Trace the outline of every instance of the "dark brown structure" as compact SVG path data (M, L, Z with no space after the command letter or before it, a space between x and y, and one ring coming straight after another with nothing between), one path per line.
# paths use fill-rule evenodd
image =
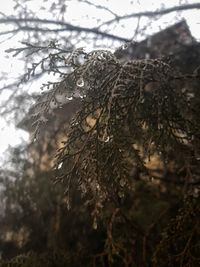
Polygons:
M164 30L157 33L140 42L134 43L130 45L127 49L123 50L118 50L115 55L123 60L138 59L161 58L167 56L176 54L183 46L189 46L196 43L195 39L191 35L189 28L186 22L184 20L176 24L169 27Z

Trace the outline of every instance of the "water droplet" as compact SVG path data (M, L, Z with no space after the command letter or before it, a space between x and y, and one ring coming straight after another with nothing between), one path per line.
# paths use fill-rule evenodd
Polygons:
M191 99L194 98L195 95L193 94L195 93L189 92L189 94L188 92L186 96L189 101Z
M76 84L78 87L83 87L84 86L84 82L83 78L82 78L78 79L78 80Z
M107 135L107 133L104 133L102 137L99 137L99 140L102 142L106 143L110 141L111 141L112 137L112 136Z
M51 109L56 109L58 107L58 103L53 99L53 101L52 99L49 105Z
M126 183L126 180L125 179L121 179L119 183L120 183L120 186L124 187Z
M128 44L126 43L122 45L122 49L125 50L128 48Z
M120 191L119 190L118 195L120 198L124 198L125 194L124 196L124 192Z
M103 140L105 143L109 142L110 138L109 136L105 136L103 139Z
M78 121L74 120L71 122L72 127L73 126L76 126L80 123Z
M73 98L74 97L66 97L66 99L71 101Z
M100 188L100 185L98 183L96 186L97 190L101 189Z
M98 55L97 58L97 60L101 61L102 60L102 56L100 55Z
M93 224L93 229L96 230L97 228L97 221L96 217L94 217Z
M67 210L70 210L71 207L69 198L67 196L66 202Z
M58 169L61 169L63 164L63 162L62 162L58 164Z

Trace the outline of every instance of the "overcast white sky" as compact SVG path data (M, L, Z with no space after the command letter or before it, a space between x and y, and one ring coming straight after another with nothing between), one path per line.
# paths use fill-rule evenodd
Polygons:
M130 1L126 0L108 0L110 1L102 0L98 1L96 0L95 3L96 4L106 5L119 15L127 14L140 11L154 10L161 7L163 1L167 7L177 5L181 2L183 3L186 1L171 0L160 1L160 0L155 1L147 0L140 0L131 1L135 4L130 6ZM87 27L95 24L95 17L100 16L104 16L104 19L110 19L113 17L108 12L106 15L105 11L97 11L93 8L87 10L84 5L77 4L77 1L72 1L69 6L67 12L67 21L74 23L78 23L81 22L81 25ZM4 118L0 118L0 162L4 155L5 151L8 145L14 146L13 145L20 143L22 138L28 140L28 134L22 133L24 132L20 130L16 131L14 125L5 125ZM13 73L13 69L17 69L20 70L20 65L16 66L16 65L21 63L10 58L4 59L4 50L10 47L7 46L18 46L19 44L17 38L13 38L11 42L6 42L0 45L0 58L1 62L0 67L0 72L4 71L8 71L9 73ZM186 19L191 31L193 35L196 39L200 40L200 10L193 10L189 12L182 12L180 15ZM157 25L155 22L153 31L158 31L164 28L168 25L173 23L174 14L169 14L171 15L164 16L162 20L161 19ZM125 28L121 27L114 28L112 32L114 34L123 36L129 38L132 27L131 26L131 19L128 24ZM39 10L40 4L44 2L41 0L34 0L36 1L27 2L28 7L33 10L37 10L38 14L42 17L46 17L45 10ZM13 14L13 0L7 0L2 3L0 7L0 12L7 14ZM193 1L187 1L189 3L199 3L199 1L195 0ZM87 15L92 18L89 21ZM44 3L48 6L48 1Z

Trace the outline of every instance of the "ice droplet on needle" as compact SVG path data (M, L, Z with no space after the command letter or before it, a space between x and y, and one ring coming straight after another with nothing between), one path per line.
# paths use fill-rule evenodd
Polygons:
M128 48L128 44L126 43L122 45L122 49L125 50Z

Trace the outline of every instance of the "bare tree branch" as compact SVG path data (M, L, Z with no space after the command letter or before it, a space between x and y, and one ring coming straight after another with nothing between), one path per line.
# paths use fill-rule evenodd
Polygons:
M115 18L101 24L98 28L102 27L102 26L111 24L117 21L118 22L121 20L133 18L149 17L150 18L160 15L165 15L174 12L190 10L195 9L200 9L200 3L195 3L197 4L190 4L180 5L169 8L156 10L157 11L148 11L133 13L127 15L119 16L115 17Z
M6 18L0 18L0 24L18 24L18 29L14 29L13 32L16 32L16 30L21 31L31 31L52 32L66 31L73 32L71 31L81 32L92 33L98 36L102 36L102 37L125 42L129 41L129 39L118 36L104 32L97 30L99 29L93 28L88 28L79 26L75 26L68 23L62 21L33 18L22 18L8 17ZM40 28L32 26L19 26L19 23L34 23L46 25L51 25L62 26L63 28L50 29L46 28Z
M44 19L34 18L33 17L29 18L18 18L11 16L7 16L3 13L0 13L2 16L0 19L0 24L11 24L17 26L13 30L1 31L0 35L15 34L19 32L37 32L48 33L55 32L53 33L62 32L78 32L93 33L94 35L124 42L129 42L130 40L126 38L112 34L99 30L102 26L111 24L115 22L118 22L122 20L132 18L136 18L140 19L142 17L154 17L160 15L165 15L173 12L190 10L195 9L200 9L200 3L192 4L188 4L176 6L169 8L161 9L153 11L148 11L133 13L127 15L119 16L108 8L103 6L94 4L87 0L83 0L82 2L100 9L103 9L112 14L115 17L112 19L104 22L96 28L91 28L78 26L59 20ZM58 26L55 28L50 28L46 26ZM33 26L32 23L38 24ZM39 28L38 25L42 25Z
M87 0L80 0L80 2L87 4L91 6L94 6L95 8L104 10L108 12L116 17L118 16L118 15L107 7L99 5L97 5Z

